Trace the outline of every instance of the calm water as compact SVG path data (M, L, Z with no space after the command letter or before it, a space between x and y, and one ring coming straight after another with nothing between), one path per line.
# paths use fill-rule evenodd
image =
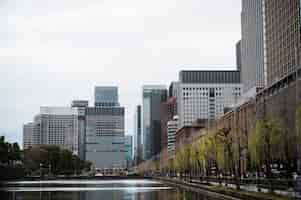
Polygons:
M204 195L171 187L157 181L145 180L66 180L57 180L55 181L50 181L10 182L7 187L1 189L1 200L7 199L10 200L180 200L184 199L189 200L213 200L213 198L202 196Z

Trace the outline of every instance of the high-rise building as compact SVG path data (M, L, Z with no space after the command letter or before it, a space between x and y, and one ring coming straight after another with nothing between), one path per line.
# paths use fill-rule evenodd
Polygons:
M33 147L40 144L40 136L38 130L37 132L37 127L36 123L32 122L28 123L23 125L23 149L27 149L31 147Z
M129 162L133 160L133 137L130 135L126 135L125 137L124 135L125 141L124 140L125 150L125 158L127 162Z
M82 100L76 100L72 101L71 107L79 109L78 110L78 135L79 133L78 140L78 144L79 148L78 151L78 155L80 159L85 160L85 144L86 136L85 138L86 128L86 109L88 106L88 101Z
M91 161L93 165L96 169L110 169L117 168L122 169L126 168L126 158L125 137L123 136L92 136L87 133L86 146L86 160Z
M59 146L64 149L70 150L73 154L78 155L79 151L79 142L78 137L79 139L78 108L62 107L40 107L40 113L35 117L34 124L36 131L37 137L39 137L40 143L38 144L45 145L55 145Z
M263 88L265 85L265 77L264 54L264 39L263 16L263 5L262 0L242 0L241 24L242 29L241 30L242 35L241 42L241 78L243 86L243 90L244 94L253 88Z
M167 101L162 103L161 106L161 149L167 148L168 139L167 126L168 121L173 119L173 118L176 114L177 110L176 109L177 106L176 101L176 97L172 97L167 100Z
M179 118L179 128L192 125L193 122L198 119L208 119L210 120L215 119L224 114L224 109L228 107L232 107L236 102L241 93L240 72L238 71L181 71L179 75L179 81L177 85L176 94L178 95L177 100L177 111Z
M86 151L85 156L86 160L91 160L95 167L100 169L107 168L120 168L125 167L125 154L124 119L124 107L119 107L118 96L118 88L114 87L95 87L95 107L90 107L86 108Z
M108 106L110 107L115 106L119 106L118 95L118 87L106 86L96 86L95 89L95 107L99 107L97 106L103 107Z
M301 4L300 0L283 0L279 1L275 0L265 0L263 13L264 17L265 48L265 60L266 64L267 84L268 87L272 86L273 84L295 72L297 68L300 64L301 46L301 18L300 16Z
M242 50L241 47L241 40L239 40L236 45L236 62L237 70L241 72L242 65L241 50Z
M142 107L143 141L143 160L147 160L160 153L161 141L160 143L161 137L161 103L166 101L167 97L167 91L166 86L158 85L148 85L143 87L143 102Z
M141 119L142 121L141 109L141 105L138 105L136 108L135 114L134 119L135 117L135 121L134 128L135 126L134 144L134 156L135 164L139 164L142 160L142 124Z
M167 146L168 157L169 159L173 159L175 158L176 150L176 133L179 127L178 116L174 116L172 120L168 121L167 126L167 135L168 133Z

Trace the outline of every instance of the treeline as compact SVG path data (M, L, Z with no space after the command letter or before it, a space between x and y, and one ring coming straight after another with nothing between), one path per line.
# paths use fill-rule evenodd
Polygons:
M90 171L91 163L86 161L80 160L79 156L73 155L69 150L62 149L57 146L51 145L43 145L35 147L22 151L17 143L13 143L13 144L6 142L4 137L0 137L0 180L20 178L27 176L41 176L72 175L76 175L80 174L84 171Z
M21 152L18 143L10 143L6 142L4 136L1 136L0 139L0 180L2 180L12 178L16 178L24 176L25 172L21 159Z
M90 170L91 163L86 161L80 160L78 156L74 155L68 150L62 149L57 146L51 145L42 145L44 146L39 146L27 149L23 152L23 163L25 167L27 175L46 175L44 174L51 175L74 175L81 174L82 170Z
M288 130L285 123L279 119L274 118L266 119L257 119L252 129L248 134L236 128L229 128L213 129L207 130L205 134L188 146L181 147L181 149L177 150L175 158L171 160L164 166L160 165L160 161L148 161L142 164L139 169L141 173L159 173L184 176L201 176L206 177L210 176L223 177L232 177L237 179L254 175L259 176L261 175L267 178L272 178L277 170L277 177L281 171L285 178L291 178L293 174L297 169L297 162L301 141L301 106L299 106L296 112L296 125L297 135L290 134L290 130Z

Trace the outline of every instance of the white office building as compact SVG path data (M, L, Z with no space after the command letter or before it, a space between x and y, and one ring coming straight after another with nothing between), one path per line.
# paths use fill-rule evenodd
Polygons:
M39 145L40 143L40 135L38 131L38 126L33 122L29 122L31 123L24 124L23 127L23 149L27 149L36 145Z
M178 117L179 116L174 116L173 120L168 121L167 126L167 146L168 158L171 159L175 158L176 139L176 133L178 129L179 124Z
M41 145L56 145L60 147L71 151L73 154L78 155L79 144L78 141L79 134L78 123L78 108L62 107L40 107L40 113L35 117L34 122L24 126L23 136L27 142L30 131L34 136L34 142L30 146ZM27 143L23 148L28 148Z
M241 90L240 75L239 71L181 71L178 84L175 84L177 93L176 95L179 120L179 128L192 125L192 123L198 119L215 119L219 117L224 114L225 109L233 106L237 102L238 98L241 94Z

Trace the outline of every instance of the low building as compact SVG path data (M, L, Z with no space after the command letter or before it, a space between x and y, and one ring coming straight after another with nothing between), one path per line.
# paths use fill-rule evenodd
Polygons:
M205 128L206 126L203 124L194 124L190 126L185 126L177 130L176 135L176 152L178 152L181 148L186 147L187 147L193 143L196 139L200 137L202 133L201 130Z
M245 173L247 169L247 159L248 139L248 135L250 134L256 123L256 103L254 99L250 99L250 100L242 104L226 113L214 122L214 129L219 130L225 129L230 131L231 133L229 137L231 137L234 144L238 147L241 174Z

